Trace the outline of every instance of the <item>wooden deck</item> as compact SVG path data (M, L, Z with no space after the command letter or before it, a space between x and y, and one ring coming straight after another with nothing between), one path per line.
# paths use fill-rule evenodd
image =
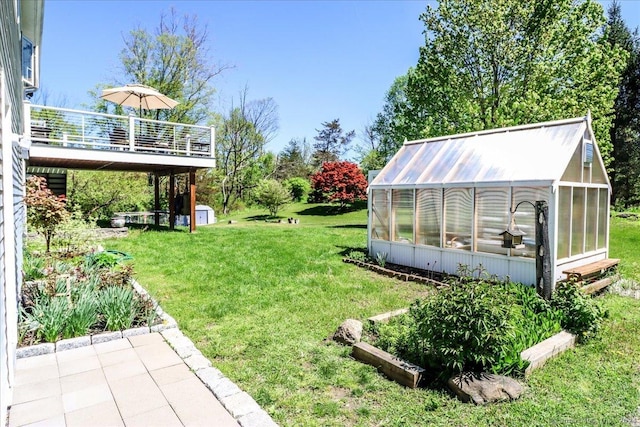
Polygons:
M606 259L563 271L563 274L566 274L569 279L574 279L580 281L604 274L608 270L615 267L619 264L620 259Z

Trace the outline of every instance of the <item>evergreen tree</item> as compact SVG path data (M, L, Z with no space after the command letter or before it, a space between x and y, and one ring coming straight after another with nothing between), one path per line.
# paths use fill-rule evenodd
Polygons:
M615 114L610 132L613 149L613 159L610 174L613 192L612 197L614 204L619 207L626 207L640 204L640 45L637 28L632 35L621 17L621 5L615 0L608 9L608 25L605 34L607 40L612 46L616 46L625 50L629 56L619 84L619 92L614 104Z
M355 136L355 129L345 133L344 134L340 124L339 119L334 119L332 122L322 122L323 129L316 129L318 135L314 137L315 142L314 145L315 150L314 157L314 166L319 167L326 162L336 162L347 151L350 143Z

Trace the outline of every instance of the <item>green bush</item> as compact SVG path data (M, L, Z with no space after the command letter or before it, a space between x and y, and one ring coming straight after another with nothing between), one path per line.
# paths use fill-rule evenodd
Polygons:
M300 202L305 199L311 190L311 185L308 179L303 178L299 177L294 177L286 180L283 184L286 189L290 192L292 200L296 202Z
M262 206L268 210L271 216L276 216L279 209L281 208L291 201L291 197L289 193L278 181L271 179L267 179L260 181L255 191L255 198L258 205Z
M562 326L567 330L577 335L579 340L584 341L594 337L600 329L603 320L606 316L606 312L598 301L590 296L583 293L580 289L577 283L570 281L559 282L550 302L551 306L563 313Z
M563 314L537 295L534 288L516 284L493 283L480 280L463 279L412 305L408 314L392 319L388 324L378 325L372 333L377 336L376 346L410 362L423 366L440 367L446 370L444 377L464 370L487 371L503 374L522 374L529 363L521 360L520 355L522 351L560 331Z
M420 302L417 302L410 307L410 312L393 318L387 323L379 323L372 332L377 335L376 346L381 349L420 366L425 366L431 364L427 357L427 344L423 337L419 335L417 322L418 312L421 308Z
M418 317L418 333L429 345L430 356L441 365L455 372L466 370L487 370L496 362L501 351L513 333L513 326L509 321L510 310L508 305L501 303L504 299L504 290L502 286L496 286L483 281L471 281L466 283L454 283L436 293L425 301L415 312Z
M513 333L509 335L507 340L491 368L492 372L508 375L521 375L529 364L523 361L520 356L522 351L548 338L562 329L561 323L563 315L561 311L551 308L549 303L539 296L534 287L514 284L504 286L504 303L509 304L511 308L509 323L513 325Z

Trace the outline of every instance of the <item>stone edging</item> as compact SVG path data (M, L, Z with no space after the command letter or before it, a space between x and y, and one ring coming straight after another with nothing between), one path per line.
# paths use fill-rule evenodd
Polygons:
M55 343L46 343L16 349L16 359L53 353L134 336L159 332L184 362L216 397L235 420L243 427L278 427L267 412L262 409L252 397L223 375L195 346L192 341L180 331L175 320L165 312L140 284L132 280L133 287L143 299L153 301L157 315L162 319L162 323L154 326L134 328L121 331L107 332L93 335L61 340Z
M353 264L359 266L383 275L405 281L411 281L426 284L432 284L438 287L448 286L445 283L432 279L417 275L405 273L385 268L375 264L350 258L343 258L343 262Z

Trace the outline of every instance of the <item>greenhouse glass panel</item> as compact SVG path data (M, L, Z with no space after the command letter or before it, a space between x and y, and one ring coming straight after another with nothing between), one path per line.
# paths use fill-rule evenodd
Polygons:
M476 251L490 253L507 255L508 249L502 247L503 237L499 234L506 230L509 224L509 187L500 187L498 188L477 188L475 193L476 197L476 210L477 214L476 233Z
M583 167L582 156L582 144L578 144L578 145L562 177L561 181L572 182L582 182L582 171Z
M414 189L401 189L399 190L392 190L392 203L393 233L392 240L398 242L413 243L414 239L413 235L414 219Z
M573 189L573 202L571 220L572 220L571 249L571 254L572 256L584 253L584 243L585 237L584 233L585 227L585 188L575 187Z
M381 240L389 240L389 217L388 196L389 190L372 190L372 217L371 238Z
M448 188L444 190L444 201L445 207L444 212L445 234L445 247L467 250L471 250L472 219L473 217L473 189L467 188Z
M433 155L433 150L429 150L432 146L429 144L419 144L420 149L413 156L412 161L408 163L403 172L394 180L394 184L415 184L417 180L424 170L429 161Z
M428 168L427 167L420 178L420 183L441 183L446 182L445 179L449 173L455 166L464 150L463 142L459 140L453 140L440 143L443 147L441 153L437 159L437 161L431 161Z
M416 233L417 244L441 247L440 235L441 231L441 221L442 189L431 189L420 189L416 191L416 205L417 227Z
M608 205L609 195L607 189L599 189L599 198L598 221L598 235L597 248L606 248L608 231L607 229L608 225Z
M598 194L599 190L596 188L587 188L586 228L585 245L585 249L587 252L597 250L597 243L598 211Z
M571 187L560 186L559 189L559 202L557 218L558 222L558 233L557 242L558 252L557 259L567 258L571 255L570 250L571 224L572 195L572 191Z
M526 233L522 240L525 245L524 249L512 250L511 256L520 256L530 258L535 258L536 242L535 228L536 224L535 209L533 205L538 201L548 202L549 189L545 187L515 187L512 191L513 208L518 207L514 215L515 220L517 225L520 230Z
M409 145L404 145L392 159L374 181L375 184L390 184L394 182L397 177L401 174L403 170L422 146L421 144L413 144Z

